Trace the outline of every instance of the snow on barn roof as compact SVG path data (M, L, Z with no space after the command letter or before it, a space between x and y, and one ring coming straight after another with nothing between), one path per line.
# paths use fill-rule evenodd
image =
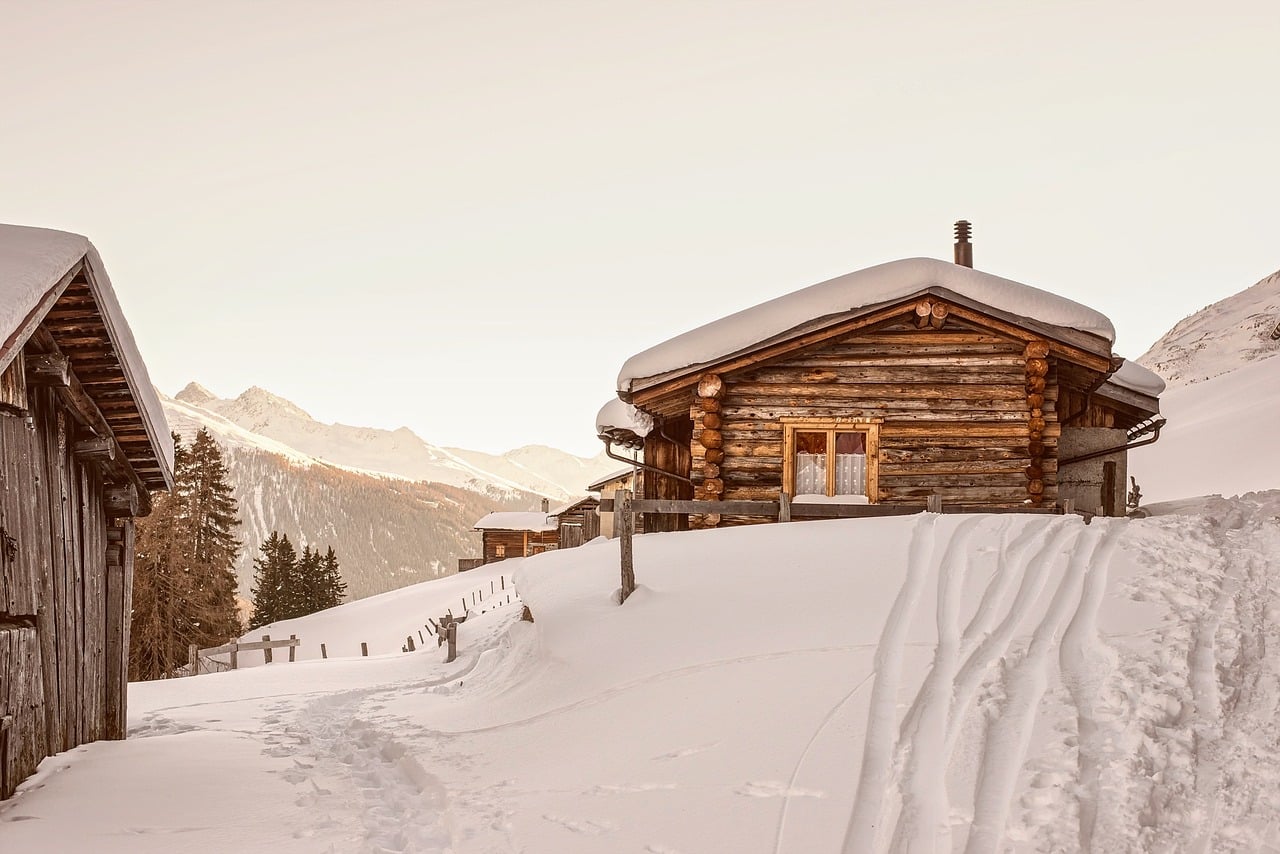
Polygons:
M174 464L172 439L160 402L97 250L85 236L55 230L0 224L0 371L8 366L61 294L60 283L81 259L88 269L87 281L111 343L120 362L131 393L139 408L151 443L167 473L171 474Z
M605 486L616 481L620 481L634 476L636 469L633 465L628 467L611 473L597 480L586 487L589 492L596 492L601 490Z
M621 368L616 388L623 393L630 391L636 380L709 363L745 350L815 320L899 300L933 287L940 287L993 308L1055 326L1069 328L1099 336L1111 345L1116 333L1110 320L1100 313L1064 297L971 268L929 258L914 258L890 262L858 271L798 290L694 329L631 357Z
M514 531L547 532L557 530L558 524L549 518L547 513L539 511L501 511L490 513L483 517L472 527L476 530L503 530Z
M1160 376L1138 363L1128 360L1124 360L1120 367L1108 378L1107 382L1125 389L1156 398L1165 390L1166 383Z

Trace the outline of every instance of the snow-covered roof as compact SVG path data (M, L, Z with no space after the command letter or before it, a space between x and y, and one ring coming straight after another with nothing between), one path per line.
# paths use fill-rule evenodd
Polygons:
M611 482L618 481L633 476L636 470L633 465L624 469L619 470L599 479L591 484L587 485L587 490L593 492L598 491Z
M96 248L83 236L55 230L0 224L0 371L9 365L60 295L58 286L69 271L82 259L89 270L86 278L133 397L139 407L150 442L164 468L167 481L171 476L174 463L172 440L162 407Z
M646 436L653 427L653 421L651 417L634 406L614 397L601 408L596 417L596 425L597 435L604 435L617 430L633 433L640 438Z
M682 334L631 357L621 368L617 384L619 391L629 392L635 380L714 362L819 319L903 299L932 287L942 288L992 308L1054 326L1078 330L1104 339L1110 346L1116 335L1111 321L1101 313L1066 298L998 276L935 259L915 258L895 261L864 269L789 293Z
M1108 379L1108 383L1132 391L1152 397L1158 397L1165 389L1166 383L1160 376L1136 362L1128 360L1124 360L1121 365Z
M474 524L474 530L497 530L543 532L555 531L558 527L558 523L550 518L547 513L539 511L501 511L489 513Z

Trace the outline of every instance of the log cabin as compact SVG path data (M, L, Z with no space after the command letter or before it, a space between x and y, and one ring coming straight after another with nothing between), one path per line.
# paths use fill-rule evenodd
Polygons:
M161 407L97 251L85 237L56 231L0 225L0 798L8 797L45 757L97 739L124 739L135 518L150 513L152 491L172 488L173 444Z
M544 499L542 511L496 511L488 514L475 523L474 529L482 534L482 565L516 557L524 557L556 549L559 543L558 523L549 513L548 503Z
M803 505L878 503L922 506L934 494L946 504L985 510L1047 509L1063 503L1091 513L1124 514L1127 450L1159 438L1161 378L1113 354L1114 327L1103 314L1068 299L973 268L968 222L958 222L954 264L924 257L890 262L807 287L693 330L631 357L618 375L617 396L597 417L597 432L607 447L642 448L643 499L778 501L783 492L793 500L795 517L803 518ZM714 513L646 517L646 530L710 527L762 520Z

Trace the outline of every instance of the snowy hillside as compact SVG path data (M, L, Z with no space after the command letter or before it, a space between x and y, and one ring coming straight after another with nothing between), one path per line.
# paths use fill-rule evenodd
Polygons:
M184 414L232 424L245 431L236 440L254 442L260 437L299 454L356 470L460 487L498 498L511 498L522 492L532 492L560 502L583 495L585 486L617 466L602 454L588 460L550 448L521 448L500 456L434 446L404 427L393 431L318 422L299 406L255 385L230 401L221 399L194 381L173 398L185 407Z
M50 759L0 810L0 849L126 852L197 851L290 852L733 852L739 854L934 852L1257 852L1280 847L1280 743L1276 730L1280 661L1264 652L1280 643L1280 491L1252 499L1188 502L1151 519L1082 521L1076 517L939 515L817 522L643 536L636 539L637 593L621 608L612 599L619 580L616 541L504 563L537 621L521 624L514 602L471 617L460 628L460 659L449 665L431 642L412 653L308 660L130 687L130 740L96 743ZM339 633L397 643L471 586L489 590L494 578L468 574L334 609L291 626L301 637Z
M1137 361L1160 374L1171 386L1190 385L1229 372L1242 365L1268 358L1280 353L1280 341L1272 340L1271 333L1280 323L1280 272L1276 272L1243 291L1209 306L1179 322Z
M1274 425L1280 422L1280 342L1269 337L1280 321L1280 273L1273 274L1247 289L1210 306L1178 323L1139 360L1169 381L1161 400L1161 412L1169 421L1156 445L1131 452L1130 473L1136 476L1147 501L1161 501L1208 494L1235 495L1250 491L1280 488L1280 452L1276 452Z
M281 532L297 544L332 545L338 551L349 599L357 599L454 572L459 558L477 555L481 538L470 529L475 521L494 509L526 509L537 505L541 498L526 492L486 495L458 487L375 475L322 462L278 442L250 432L220 416L179 401L163 401L171 427L189 440L200 427L208 428L223 450L242 525L236 532L243 545L235 567L241 597L249 598L257 549L273 530Z

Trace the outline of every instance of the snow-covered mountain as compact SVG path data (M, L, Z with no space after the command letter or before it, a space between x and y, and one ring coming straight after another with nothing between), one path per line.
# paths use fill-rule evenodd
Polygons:
M526 446L500 455L436 446L422 439L407 428L389 430L319 422L294 403L255 385L234 399L222 399L194 381L177 394L173 399L189 408L187 413L200 419L210 415L244 430L236 435L238 441L256 443L260 437L271 441L275 453L281 444L301 455L354 470L464 488L494 497L510 498L521 492L532 492L558 502L585 495L585 485L615 469L616 463L601 454L588 459L543 446Z
M1157 444L1131 452L1130 467L1148 501L1164 501L1208 494L1236 495L1252 491L1280 488L1280 452L1276 452L1274 425L1280 421L1280 348L1280 342L1270 337L1280 320L1280 275L1278 271L1239 293L1215 303L1179 322L1138 360L1165 378L1169 387L1161 397L1161 411L1168 421Z
M584 493L584 486L614 469L608 458L584 459L548 447L530 446L499 456L429 445L406 428L394 431L319 423L293 403L256 386L231 401L222 399L197 383L191 383L173 398L161 397L171 427L189 440L201 427L209 430L223 449L242 523L238 535L244 544L236 566L240 594L248 598L258 546L275 530L300 544L331 545L338 551L350 600L361 598L453 572L458 558L479 554L479 537L471 529L475 521L494 509L535 509L544 497L556 502Z
M1280 270L1246 289L1217 302L1182 320L1156 342L1138 361L1161 375L1171 387L1198 383L1232 371L1245 364L1265 359L1280 353L1280 342L1270 337L1280 320Z

